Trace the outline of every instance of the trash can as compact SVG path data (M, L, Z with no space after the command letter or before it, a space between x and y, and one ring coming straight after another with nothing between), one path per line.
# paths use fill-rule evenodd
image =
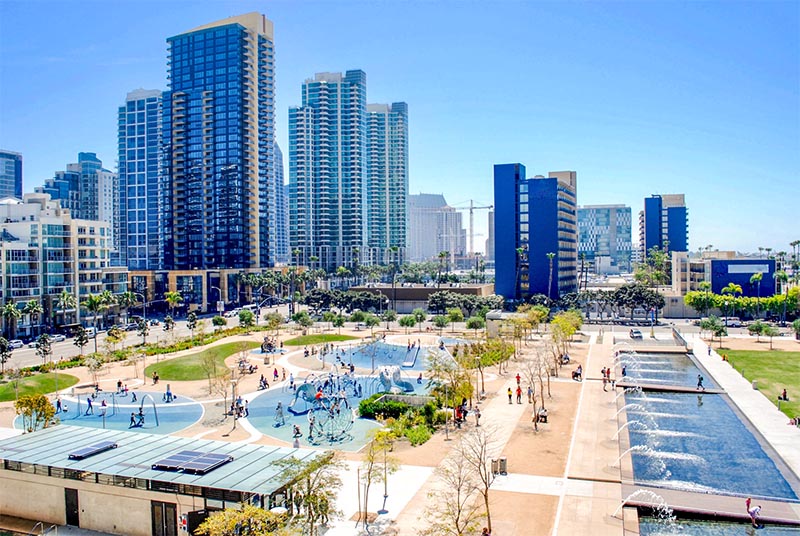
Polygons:
M507 475L507 458L505 457L500 457L499 460L499 473L503 475Z
M752 384L752 388L755 390L758 390L758 385L757 380L753 380Z
M491 470L492 474L498 474L499 472L499 464L497 459L492 459L491 462Z

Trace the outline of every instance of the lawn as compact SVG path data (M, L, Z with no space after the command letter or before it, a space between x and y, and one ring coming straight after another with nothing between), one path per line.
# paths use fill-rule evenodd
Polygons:
M758 383L758 389L772 402L777 405L777 398L785 387L790 402L781 402L781 411L791 418L800 415L800 375L800 352L768 351L727 350L728 360L750 383L755 379Z
M284 344L288 346L301 346L343 341L354 340L358 338L349 335L327 334L318 334L316 335L306 335L287 340Z
M52 373L47 373L43 374L37 374L19 379L18 389L19 391L19 396L51 393L56 391L56 375ZM0 383L0 402L15 400L15 390L12 382ZM59 390L70 387L78 383L79 379L74 376L62 373L57 373L57 384Z
M216 366L216 376L224 374L227 370L224 363L226 358L243 350L243 348L247 351L260 346L258 342L250 341L232 342L206 349L196 353L164 361L148 366L145 372L146 376L152 376L153 372L157 372L161 380L174 381L190 381L207 379L207 374L203 363L208 357L212 357Z

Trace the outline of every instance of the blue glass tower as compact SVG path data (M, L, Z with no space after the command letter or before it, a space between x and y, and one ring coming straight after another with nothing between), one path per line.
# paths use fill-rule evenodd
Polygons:
M165 240L162 230L166 225L163 208L161 164L162 92L158 90L145 90L141 89L128 93L125 104L118 109L118 168L120 186L119 195L119 263L135 270L163 269Z
M654 195L645 199L644 210L640 215L640 248L644 257L651 248L656 247L662 250L684 252L688 251L688 216L684 194L671 194L667 195Z
M578 208L579 254L584 255L588 263L593 264L597 273L616 272L627 272L631 271L632 231L632 217L631 208L623 205L592 205Z
M538 176L528 179L524 165L518 163L494 165L494 213L496 276L496 292L509 300L525 299L535 294L542 294L554 299L577 289L577 207L576 200L577 184L576 173L571 171L551 172L549 177Z
M169 89L164 96L163 136L165 165L168 178L165 188L165 268L172 269L260 268L274 265L276 250L272 241L270 216L276 212L269 207L278 201L270 192L274 174L274 55L272 23L261 14L250 13L208 24L169 39Z
M22 154L10 151L0 150L0 198L7 197L15 197L22 200Z
M362 70L352 70L345 73L317 73L315 78L306 80L302 87L302 106L289 108L289 198L290 244L301 252L297 262L309 263L312 256L318 258L320 267L331 269L341 265L349 266L358 262L368 241L366 75Z
M274 150L275 154L275 172L270 191L276 201L275 203L270 203L270 208L275 212L270 216L270 220L275 222L273 228L275 248L276 252L275 254L276 262L286 264L290 262L288 211L288 201L284 184L283 153L276 142Z
M100 220L100 180L99 173L103 170L102 161L98 159L95 153L81 151L78 155L78 162L67 164L67 171L56 171L54 178L45 180L45 186L35 188L36 192L50 194L51 199L60 201L62 207L70 209L72 216L77 219Z

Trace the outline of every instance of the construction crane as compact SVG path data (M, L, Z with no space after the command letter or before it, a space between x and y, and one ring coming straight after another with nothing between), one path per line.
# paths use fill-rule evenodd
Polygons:
M469 210L469 220L468 243L468 256L473 257L475 252L474 247L474 210L489 210L493 209L493 205L475 205L474 201L470 199L469 202L469 207L457 208L455 209L461 211Z

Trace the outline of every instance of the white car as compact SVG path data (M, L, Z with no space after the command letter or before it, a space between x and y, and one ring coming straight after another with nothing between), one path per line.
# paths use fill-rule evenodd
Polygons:
M8 340L9 346L11 349L15 349L22 348L24 345L23 341L18 339Z
M66 340L66 336L62 334L56 334L51 336L51 342L62 342Z

